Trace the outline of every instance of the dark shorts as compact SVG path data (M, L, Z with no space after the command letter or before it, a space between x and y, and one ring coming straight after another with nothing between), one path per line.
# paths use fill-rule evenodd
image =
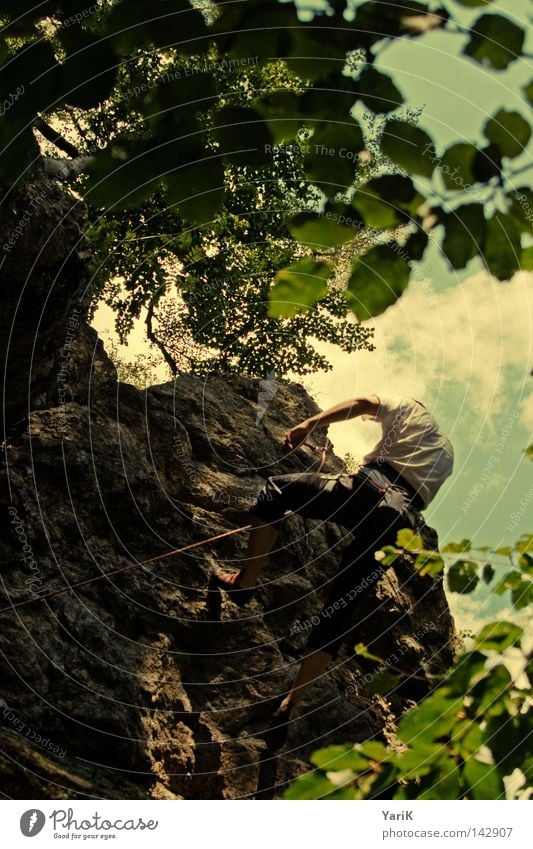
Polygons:
M375 558L374 553L385 545L395 545L398 530L412 525L404 511L409 504L409 493L397 486L385 491L388 481L381 474L360 469L356 474L335 476L312 473L282 475L268 478L249 512L275 526L283 522L287 511L295 512L305 518L336 522L355 534L354 540L344 549L338 573L331 583L327 599L318 617L320 621L313 627L307 648L324 650L335 658L350 629L354 605L360 594L370 589L383 575L385 570Z

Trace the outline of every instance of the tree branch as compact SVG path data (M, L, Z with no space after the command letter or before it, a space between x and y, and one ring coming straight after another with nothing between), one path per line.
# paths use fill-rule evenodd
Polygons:
M80 153L74 145L67 140L51 126L44 121L41 117L37 117L32 125L49 141L72 158L76 158L80 157Z
M159 338L157 337L153 328L154 308L155 304L152 300L147 309L147 315L145 320L147 331L147 339L158 347L166 363L175 377L178 373L178 368L175 361Z

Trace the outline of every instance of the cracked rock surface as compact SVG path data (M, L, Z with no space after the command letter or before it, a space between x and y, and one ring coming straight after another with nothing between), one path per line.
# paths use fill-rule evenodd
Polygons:
M2 697L0 704L1 779L4 792L12 798L143 798L223 799L280 798L288 782L308 769L310 752L331 743L373 739L392 740L397 717L431 687L427 676L448 669L458 640L440 579L419 576L407 561L398 562L358 603L352 636L328 675L312 686L292 722L287 744L274 758L261 739L274 705L289 685L306 642L310 622L321 606L343 550L351 538L340 526L289 516L263 574L261 587L248 606L239 609L225 594L208 589L212 565L236 566L246 547L246 532L101 579L55 597L0 614ZM2 608L156 556L236 527L223 511L229 506L246 509L269 474L316 470L317 458L306 447L284 457L281 448L285 430L319 409L300 384L281 383L264 408L259 379L234 375L200 378L186 375L144 391L116 381L116 372L94 330L84 323L83 307L87 281L83 255L75 246L78 228L73 217L32 273L38 293L67 286L69 298L58 297L48 336L40 331L41 358L35 371L24 365L27 393L10 370L13 391L2 473ZM352 651L355 642L364 642L381 658L396 654L405 674L401 688L385 697L370 692L368 670ZM29 305L14 322L17 344L9 354L11 367L30 351L32 313ZM64 329L73 304L80 304L79 322L63 358ZM65 395L58 396L56 373L65 359ZM340 459L331 454L323 471L334 474L343 468ZM11 272L7 286L14 300L21 276ZM59 260L66 249L75 251L64 271Z

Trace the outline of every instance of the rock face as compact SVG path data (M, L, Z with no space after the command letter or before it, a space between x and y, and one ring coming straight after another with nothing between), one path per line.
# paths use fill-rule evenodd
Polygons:
M245 553L245 532L78 587L55 597L1 613L2 687L0 718L2 788L12 798L279 798L290 780L307 770L311 751L326 744L377 738L390 741L398 715L429 688L427 675L445 671L451 661L457 640L440 579L418 576L404 560L387 574L373 590L360 598L352 638L328 675L311 687L291 728L287 746L274 758L261 739L274 703L292 679L313 616L318 612L349 536L333 523L305 522L295 514L285 521L256 597L246 608L239 608L224 594L208 592L209 569L215 561L230 566ZM95 333L84 324L85 257L75 247L70 266L83 269L78 281L64 279L56 261L36 266L37 288L71 286L68 298L56 302L53 328L69 326L72 304L81 304L64 357L64 340L44 339L42 351L52 351L29 376L30 391L12 402L13 417L19 422L6 438L2 493L2 609L234 528L222 511L230 505L248 507L267 475L316 468L317 459L306 447L285 458L280 448L285 429L318 409L299 384L282 384L266 392L258 379L229 375L205 380L184 375L172 382L143 391L116 381L116 373ZM396 654L395 665L407 673L400 689L384 698L367 689L369 676L350 648L360 640L384 659ZM343 463L333 455L322 471L339 472ZM58 394L57 369L64 365ZM16 291L16 274L6 284Z

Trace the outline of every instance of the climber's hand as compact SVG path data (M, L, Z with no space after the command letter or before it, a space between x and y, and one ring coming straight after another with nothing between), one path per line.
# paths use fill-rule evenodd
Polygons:
M305 442L306 439L313 429L313 425L304 423L298 425L289 430L285 435L284 448L285 451L290 451L295 449Z

